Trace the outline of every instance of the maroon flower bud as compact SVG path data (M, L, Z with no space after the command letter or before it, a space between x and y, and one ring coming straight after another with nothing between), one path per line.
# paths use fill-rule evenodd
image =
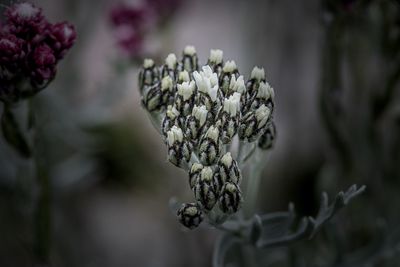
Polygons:
M25 56L24 45L25 41L11 34L6 34L8 35L0 36L0 62L1 66L10 70L14 70L16 69L18 65Z
M139 54L142 49L143 41L143 36L134 28L130 26L126 25L121 25L116 28L114 34L116 38L118 46L122 49L123 52L128 54L133 55Z
M57 59L62 59L65 54L73 45L76 39L76 33L75 29L73 25L67 22L62 22L50 26L49 32L50 38L51 47L56 54L57 55Z
M112 25L117 27L123 25L129 25L133 27L137 27L141 25L143 21L144 20L145 20L148 14L148 10L143 6L130 6L123 4L115 6L111 9L110 16L110 20Z
M53 51L48 45L44 44L39 46L33 51L32 60L31 78L33 83L37 85L41 85L53 79L55 75L56 71L56 65L57 61Z
M43 32L47 26L48 22L44 17L41 9L37 7L30 3L22 2L24 3L18 3L11 6L6 10L5 15L7 19L7 23L4 27L11 33L15 34L19 37L26 39L32 39Z

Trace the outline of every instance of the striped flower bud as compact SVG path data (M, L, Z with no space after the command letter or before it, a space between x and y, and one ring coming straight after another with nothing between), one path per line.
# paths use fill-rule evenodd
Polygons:
M189 139L195 143L197 143L197 141L201 134L207 118L208 112L205 106L203 105L199 106L195 105L193 108L192 113L187 119L186 124L186 135Z
M169 105L173 104L175 95L176 88L175 88L173 80L170 76L165 76L161 81L161 88L162 100L161 98L162 105L166 106Z
M165 138L167 138L167 132L171 130L171 128L175 125L179 127L181 127L180 120L180 114L178 110L173 105L169 105L167 108L166 113L161 125L161 130Z
M195 203L183 203L181 207L177 212L177 216L181 224L190 229L192 229L198 227L203 220L203 216L202 212Z
M190 169L189 174L189 184L191 189L194 190L195 185L196 185L199 178L199 176L203 168L203 165L199 163L193 163Z
M252 142L256 140L264 131L266 127L267 123L270 118L271 112L267 106L263 104L255 111L251 111L244 115L241 120L238 133L240 140L246 140Z
M267 150L272 148L275 142L276 132L276 127L274 122L272 120L270 124L269 122L267 129L266 130L261 136L259 140L258 145L261 149L263 149Z
M227 144L231 142L233 137L236 133L239 125L240 111L240 100L241 96L239 93L235 93L224 100L222 109L220 110L217 123L218 123L221 129L221 137L223 144Z
M227 214L232 214L238 211L241 205L242 199L242 197L240 189L238 185L234 183L228 182L227 182L222 186L218 201L219 206L222 211Z
M264 82L265 84L265 72L263 68L259 68L260 67L254 67L251 73L251 76L249 80L246 84L247 91L246 95L246 99L247 103L251 103L254 99L258 89L260 85L260 83Z
M231 154L232 153L228 152L222 156L217 165L214 176L214 183L217 188L217 192L221 192L220 191L222 187L226 182L230 182L235 184L240 185L242 178L242 177L237 161L233 159Z
M239 73L236 64L233 60L231 61L227 61L223 67L222 72L219 78L219 84L221 89L224 94L227 94L228 92L231 79L231 76L234 75L236 79L237 77L238 79Z
M151 86L156 83L159 82L160 79L158 70L154 63L155 62L151 59L145 59L143 63L142 69L140 70L139 75L139 87L141 91L142 92L145 86Z
M213 170L209 167L204 167L201 171L198 177L198 179L195 185L194 190L195 197L198 202L200 206L206 210L211 210L214 206L217 201L217 193L215 189L213 178Z
M207 63L213 70L215 72L219 75L220 75L222 71L223 61L223 51L218 49L215 50L213 49L210 50L210 55Z
M198 69L198 59L195 47L193 46L187 46L184 48L183 55L182 64L183 70L185 70L189 72L192 72Z
M161 77L163 78L167 76L171 77L171 78L174 82L176 79L177 69L178 61L177 63L177 58L175 54L171 53L172 54L169 54L165 60L165 64L162 66L161 71Z
M184 82L190 82L190 78L189 74L185 69L184 71L180 71L178 75L178 83L180 83L180 84Z
M143 104L148 111L151 112L158 110L162 107L163 103L162 98L162 94L163 96L161 89L160 84L158 81L157 83L150 86L144 86L142 94L142 100Z
M168 158L169 161L173 164L178 167L182 167L184 163L188 163L191 157L192 149L190 142L187 142L184 138L181 128L177 127L178 126L173 126L167 133Z
M237 78L236 79L235 75L231 75L231 78L228 91L225 94L225 96L231 95L236 92L237 93L241 93L239 94L244 95L246 92L246 87L245 85L243 76L241 75Z
M177 84L177 93L175 101L175 104L178 111L184 116L188 116L191 112L194 104L195 87L195 83L196 82L193 81L189 82L184 82L181 84Z
M201 138L199 145L199 157L200 161L203 165L207 166L215 164L218 160L222 150L222 145L223 147L222 141L220 137L220 131L218 127L211 125L206 132Z
M274 91L272 87L266 82L261 82L258 87L254 93L252 98L250 99L249 106L250 110L255 110L263 104L264 104L270 109L272 114L272 112L274 107Z

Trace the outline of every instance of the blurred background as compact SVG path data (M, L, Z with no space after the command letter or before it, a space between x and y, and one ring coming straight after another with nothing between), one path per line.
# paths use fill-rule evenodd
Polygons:
M124 1L140 11L133 20L135 29L121 28L117 18L124 15L118 1L44 0L31 2L43 8L44 14L53 22L66 20L77 26L77 42L59 66L56 80L33 100L39 111L39 121L52 189L51 200L51 261L53 266L114 266L210 266L214 241L218 235L218 230L205 227L192 231L183 230L168 206L171 196L183 201L192 200L185 173L167 162L165 145L141 107L137 83L138 70L144 57L152 57L159 65L171 51L179 55L186 45L195 45L201 63L205 65L210 49L222 49L226 60L233 59L246 79L254 66L265 67L267 80L275 88L277 140L263 174L257 209L259 213L286 210L289 202L295 203L298 215L314 215L318 209L320 192L327 191L331 196L356 182L372 187L361 200L346 212L335 227L341 249L337 254L345 255L369 243L376 236L375 221L389 229L398 222L398 214L399 142L399 64L399 5L397 1L261 0L257 1L221 0L152 0L153 9L148 13L140 9L145 1ZM30 163L21 158L0 138L0 267L31 266L33 256L32 245L34 237L32 226L34 203L37 193L34 178L29 172ZM331 240L324 232L319 239L305 242L313 245ZM381 101L388 87L392 90L387 101ZM14 1L0 1L2 11ZM349 266L308 264L295 266ZM395 259L393 265L375 266L400 266Z

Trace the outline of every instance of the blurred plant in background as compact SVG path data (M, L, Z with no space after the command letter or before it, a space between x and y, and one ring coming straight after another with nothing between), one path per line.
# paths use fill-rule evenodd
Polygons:
M168 27L168 21L171 16L176 13L180 6L182 1L180 0L146 0L141 2L128 1L117 4L110 10L110 20L117 43L122 52L130 57L131 60L140 59L148 52L145 45L146 36L153 31L162 28L164 29Z

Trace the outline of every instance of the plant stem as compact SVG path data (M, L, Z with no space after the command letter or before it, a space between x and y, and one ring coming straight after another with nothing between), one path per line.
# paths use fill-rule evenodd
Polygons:
M34 131L33 136L33 161L35 168L36 181L38 189L38 192L34 214L34 251L36 258L36 264L39 266L47 265L49 264L51 232L51 185L50 178L47 171L47 165L43 156L42 150L40 147L40 134L37 125L30 125Z
M262 158L260 153L261 151L257 148L253 155L254 158L249 167L249 175L247 183L245 198L244 203L244 210L245 218L250 218L254 214L256 202L258 194L259 186L261 179L261 175L264 165L260 163L262 163Z

